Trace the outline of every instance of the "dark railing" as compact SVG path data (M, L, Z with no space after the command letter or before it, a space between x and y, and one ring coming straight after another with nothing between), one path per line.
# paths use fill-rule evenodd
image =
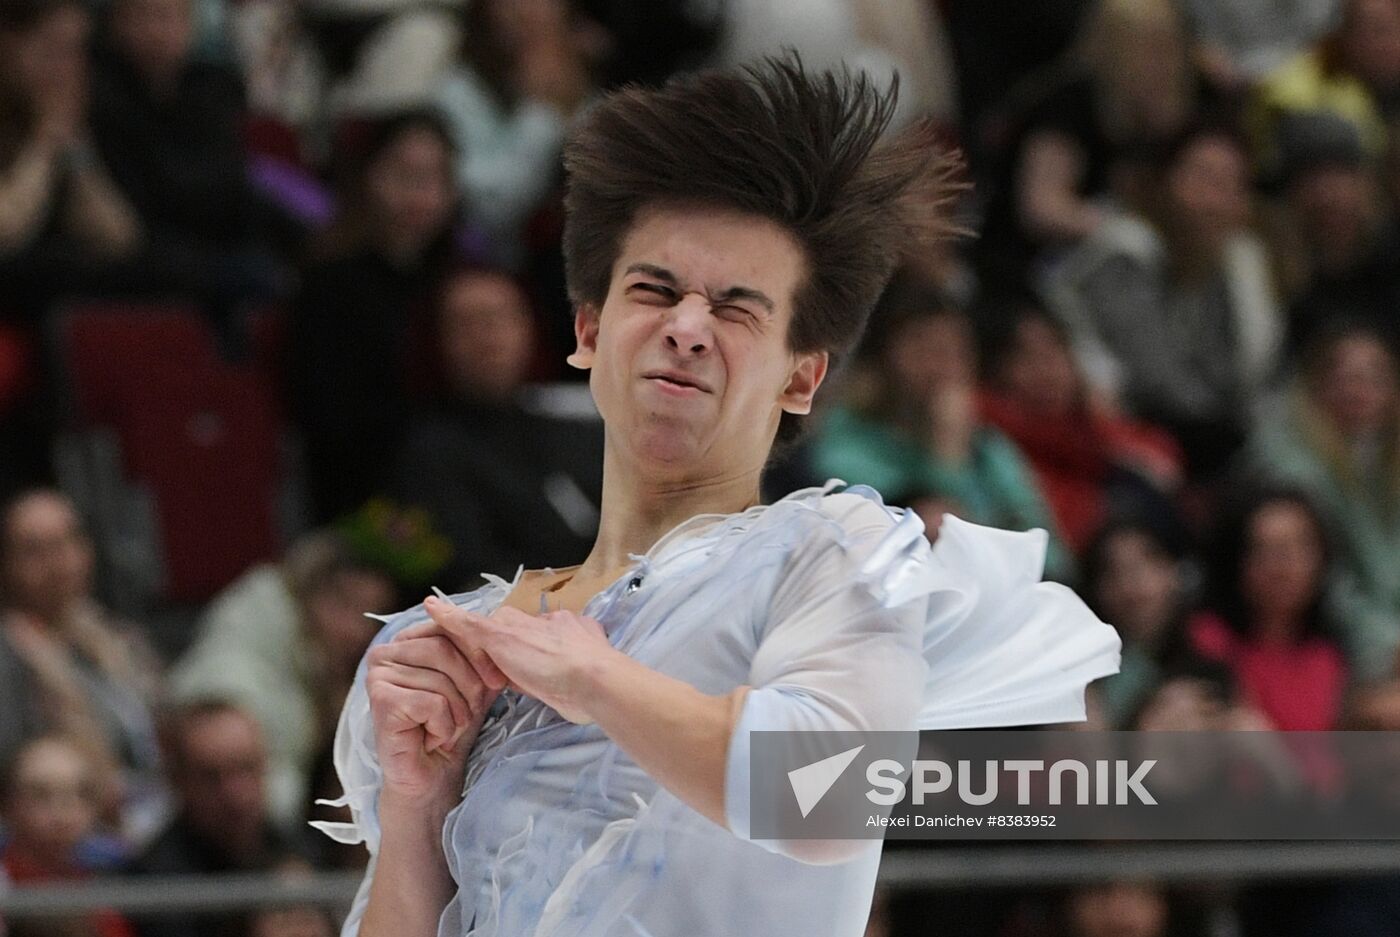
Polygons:
M1050 843L1040 846L963 846L926 850L887 849L881 868L881 887L894 892L927 891L973 886L1015 888L1125 879L1148 879L1172 884L1400 874L1400 845L1386 841L1294 843L1226 843L1168 842L1100 844ZM290 877L255 874L92 879L88 881L0 890L0 916L13 918L64 915L105 908L131 913L241 910L302 905L326 907L342 913L348 907L359 884L361 874L339 872Z

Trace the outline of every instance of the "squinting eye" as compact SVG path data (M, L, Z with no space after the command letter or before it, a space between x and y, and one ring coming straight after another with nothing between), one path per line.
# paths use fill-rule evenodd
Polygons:
M629 290L637 290L665 300L671 302L675 301L675 292L666 287L657 284L647 283L637 283L630 287Z

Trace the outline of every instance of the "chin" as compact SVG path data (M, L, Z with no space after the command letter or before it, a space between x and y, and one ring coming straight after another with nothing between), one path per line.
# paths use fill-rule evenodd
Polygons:
M701 447L687 426L669 422L655 421L642 426L637 431L631 448L641 461L659 466L686 469L693 469L701 453Z

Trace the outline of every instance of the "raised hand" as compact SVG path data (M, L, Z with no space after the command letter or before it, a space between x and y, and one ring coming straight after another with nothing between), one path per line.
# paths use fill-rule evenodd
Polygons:
M375 742L386 790L410 798L456 797L467 758L489 708L505 684L498 671L488 671L485 679L454 643L438 633L430 622L401 632L392 640L369 650L366 683L375 733Z
M424 604L443 635L464 654L475 659L484 655L510 685L552 707L572 723L585 724L593 721L580 690L586 670L607 656L619 654L609 643L601 623L570 611L554 611L538 617L506 605L487 617L433 598Z

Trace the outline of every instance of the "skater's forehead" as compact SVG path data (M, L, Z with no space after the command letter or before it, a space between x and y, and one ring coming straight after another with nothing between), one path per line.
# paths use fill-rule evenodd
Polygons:
M747 301L771 313L790 302L805 272L805 256L795 237L780 225L760 216L720 209L653 209L642 212L624 240L614 275L627 278L649 278L682 292L694 290L705 294L713 301Z

